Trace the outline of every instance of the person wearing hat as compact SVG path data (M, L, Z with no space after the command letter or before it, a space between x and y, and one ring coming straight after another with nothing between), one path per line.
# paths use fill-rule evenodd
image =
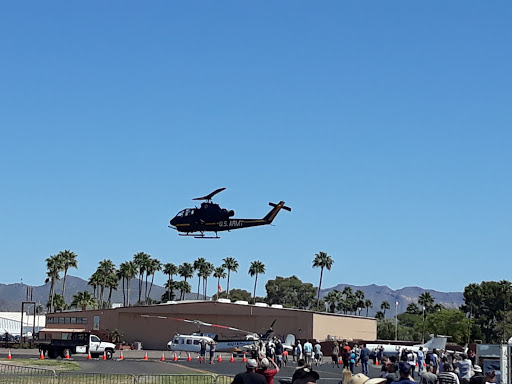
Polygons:
M259 369L256 370L257 373L261 375L266 379L266 383L269 384L274 384L273 380L279 371L279 368L273 359L269 359L265 357L260 360L260 365ZM269 367L272 365L272 368Z
M382 384L386 382L386 378L373 378L371 379L367 376L361 373L360 373L353 375L351 379L349 380L347 384Z
M267 384L267 381L264 376L257 373L256 372L258 365L257 361L254 359L247 359L246 366L246 372L241 373L237 374L231 384Z
M485 377L482 372L482 368L478 365L474 365L473 368L474 375L472 376L470 380L470 384L485 384Z
M315 371L311 369L306 365L306 366L296 369L292 377L292 384L299 384L316 383L316 382L319 378L319 374Z
M416 383L415 381L411 379L410 374L411 376L411 366L407 363L409 362L403 361L405 362L400 362L398 367L399 369L399 380L394 383L407 384L411 384Z

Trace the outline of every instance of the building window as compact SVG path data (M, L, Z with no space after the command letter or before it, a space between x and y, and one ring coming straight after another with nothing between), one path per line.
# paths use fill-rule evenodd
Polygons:
M64 324L64 318L63 317L59 317L58 320L58 324Z
M65 324L70 324L70 321L71 319L67 317L65 319Z
M93 330L99 330L100 327L99 323L100 325L100 316L94 316L93 321Z
M88 323L88 319L89 318L85 317L83 318L82 319L82 324L87 324Z
M77 318L73 318L75 317L71 318L70 319L71 324L76 324L77 322Z

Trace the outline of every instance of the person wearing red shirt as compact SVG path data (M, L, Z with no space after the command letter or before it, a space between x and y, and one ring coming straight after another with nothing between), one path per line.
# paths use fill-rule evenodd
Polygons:
M267 384L274 384L273 380L279 371L279 368L276 364L273 359L263 358L260 362L260 367L256 372L264 376L267 381ZM273 368L269 367L272 365Z

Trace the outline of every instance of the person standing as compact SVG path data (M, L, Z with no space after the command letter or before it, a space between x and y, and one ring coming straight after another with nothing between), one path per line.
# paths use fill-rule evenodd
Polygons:
M256 370L257 373L262 375L265 377L267 384L274 384L273 380L276 375L279 371L279 367L276 364L273 359L262 358L260 362L260 368Z
M206 349L207 343L205 339L201 339L200 344L200 363L206 363L205 359L206 353Z
M298 341L297 344L296 349L297 361L301 359L302 359L302 346L300 341Z
M315 344L313 347L313 351L314 355L315 365L317 366L322 364L322 355L321 346L319 342L317 340Z
M411 372L410 365L406 362L400 362L399 365L399 380L393 383L398 384L398 383L403 384L412 384L417 382L413 381L410 376Z
M458 373L460 381L463 384L469 384L472 375L473 369L471 360L470 360L466 354L462 354L461 356L461 360L456 362L455 365L458 369L459 371Z
M306 364L308 365L312 365L312 357L313 347L312 343L308 340L305 341L303 348L305 356Z
M424 358L423 347L419 347L419 349L417 353L418 369L418 374L419 374L423 371L424 363Z
M474 365L473 368L474 374L471 378L470 380L470 384L485 384L486 380L485 381L485 376L483 375L481 367L478 365Z
M367 376L368 376L369 372L369 362L370 352L368 348L367 348L365 344L362 344L362 347L360 351L360 359L362 367L362 373Z
M433 372L433 367L431 364L427 364L426 369L425 371L421 371L419 375L420 379L419 383L422 384L436 384L438 380L438 379L437 375Z
M213 364L214 357L216 348L216 344L215 341L212 340L209 344L209 363L212 364Z
M254 359L247 359L246 366L246 372L237 374L231 384L267 384L267 381L264 376L257 373L256 372L258 365L257 361Z
M460 384L458 376L453 372L453 368L451 364L447 363L446 362L443 366L443 372L439 373L438 376L438 380L439 384Z
M339 345L337 341L335 341L331 350L331 354L332 366L336 365L338 369L339 367Z
M354 370L356 362L356 355L354 351L352 351L349 356L349 360L350 368L351 373L354 374Z

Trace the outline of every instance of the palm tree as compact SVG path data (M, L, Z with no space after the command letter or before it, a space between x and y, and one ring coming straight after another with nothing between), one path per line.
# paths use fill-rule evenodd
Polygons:
M333 313L335 312L337 303L341 301L342 299L342 294L339 290L335 289L333 290L328 292L326 296L325 297L325 302L327 302L328 303L330 312Z
M418 298L418 303L424 307L426 312L432 312L432 309L434 306L435 299L433 297L430 293L425 291Z
M313 261L313 268L318 267L320 267L321 271L320 276L320 280L318 290L317 299L318 303L320 299L320 294L323 275L324 267L325 269L330 270L334 261L326 252L321 251L317 254L315 254L315 257Z
M110 308L112 304L112 300L111 299L113 290L117 290L117 288L119 284L119 280L117 276L117 272L114 267L113 273L112 271L107 278L106 285L109 289L109 294L107 300L107 304L108 308Z
M226 275L225 268L223 266L217 267L216 267L213 274L213 277L218 279L217 290L217 298L219 297L220 291L220 279L226 278L227 273Z
M45 283L50 283L50 288L48 304L49 311L53 312L54 308L55 286L55 282L61 278L59 274L62 269L63 262L59 254L48 257L46 260L47 268L48 269L47 273L47 278L45 279Z
M88 281L88 285L93 287L93 297L99 299L99 297L97 294L97 289L100 284L101 284L102 278L101 278L99 273L96 270L90 277Z
M256 291L258 275L260 274L264 274L265 272L265 266L262 262L258 260L259 261L252 261L249 270L248 274L249 273L251 277L255 276L254 292L253 294L254 304L256 301Z
M146 273L152 276L149 292L147 292L146 302L148 302L150 297L151 292L154 281L154 276L156 272L161 270L162 269L162 265L160 261L156 259L150 259L149 265L147 270Z
M58 253L59 257L60 256L62 260L62 268L64 272L63 283L62 291L62 295L65 299L65 290L66 280L69 267L70 268L78 268L78 263L76 259L77 258L77 254L69 250L65 250Z
M356 299L356 307L359 312L358 314L359 316L361 312L364 307L364 301L365 295L363 291L361 290L356 290L354 295Z
M227 298L229 298L230 280L230 271L237 272L239 265L235 258L230 257L226 257L223 261L222 267L223 267L228 270L227 277L227 291L226 289Z
M53 299L53 304L55 308L55 311L61 311L66 309L67 307L67 306L64 299L62 295L55 293Z
M117 276L120 281L121 281L123 296L123 306L126 306L126 299L125 282L127 279L126 275L129 267L128 262L124 262L119 265L119 269L117 271Z
M185 293L190 293L191 291L191 285L186 281L180 281L176 283L176 287L180 292L180 300L183 300L185 297Z
M206 301L207 295L207 282L208 278L213 272L215 268L213 264L209 262L206 262L203 267L202 270L201 274L203 278L203 284L204 298Z
M186 262L179 266L178 270L178 274L182 277L183 277L185 282L187 282L187 279L193 277L194 271L193 265L187 262Z
M144 279L144 273L145 273L149 263L150 255L147 254L143 252L139 252L133 255L133 261L138 271L139 276L138 287L138 303L141 303L142 292L142 288Z
M175 264L171 263L165 263L163 267L163 273L168 276L167 286L168 292L168 300L172 300L173 294L173 276L177 274L178 272L178 268Z
M364 302L364 306L366 309L366 316L368 317L369 308L373 308L373 304L372 300L368 299L367 298Z
M109 283L112 278L111 274L115 275L116 270L113 262L109 259L105 259L102 261L100 261L96 272L99 274L100 282L100 295L99 304L100 308L104 308L104 291L105 287L110 286Z
M91 293L87 291L82 291L84 292L77 292L73 297L72 301L71 306L78 307L79 307L83 310L86 310L87 306L93 306L96 304L96 300Z
M388 301L383 301L380 306L381 311L382 310L384 317L385 317L386 310L389 310L390 309L390 305Z
M203 269L206 262L205 258L201 257L194 261L193 266L194 270L197 271L198 283L197 296L197 300L199 300L200 292L200 284L201 282Z

